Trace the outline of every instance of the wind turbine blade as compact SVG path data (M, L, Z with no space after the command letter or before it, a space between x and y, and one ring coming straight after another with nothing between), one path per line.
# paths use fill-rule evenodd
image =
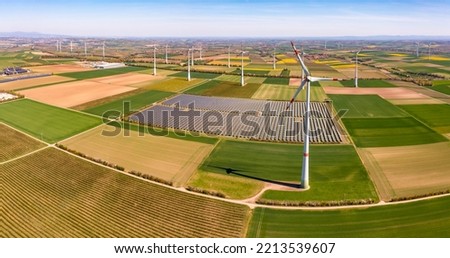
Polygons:
M318 81L343 81L343 79L335 78L328 78L316 77L312 77L310 76L308 77L309 81L313 82Z
M303 54L298 51L295 46L293 42L291 40L291 44L296 55L301 65L301 67L306 75L307 76L311 75L310 74L309 71L306 66L302 58Z
M301 84L297 89L290 101L286 109L287 110L289 109L292 104L295 100L298 95L303 89L305 85L307 82L307 80L303 80L301 83Z

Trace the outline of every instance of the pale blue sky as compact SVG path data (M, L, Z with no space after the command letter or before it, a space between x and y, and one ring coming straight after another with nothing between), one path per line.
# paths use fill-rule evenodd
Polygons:
M133 0L125 1L114 0L110 1L103 0L93 1L84 0L56 1L18 0L2 4L0 20L0 32L21 31L84 36L184 36L188 37L217 36L264 37L304 36L308 37L327 36L411 35L433 35L450 36L450 0L440 1L402 1L348 0L330 1L293 0L279 1L272 0L254 1L250 0L246 1L229 0L219 1L188 1L184 0L154 1Z

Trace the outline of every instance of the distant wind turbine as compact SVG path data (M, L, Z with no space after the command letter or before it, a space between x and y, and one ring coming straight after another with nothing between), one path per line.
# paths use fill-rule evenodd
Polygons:
M418 42L416 42L416 56L418 59L419 55L419 51L420 43Z
M247 52L243 51L241 53L241 86L244 86L245 85L244 76L244 53L245 53Z
M103 58L103 62L105 59L105 41L103 41L102 50Z
M275 52L276 48L274 48L273 51L273 70L277 69L276 68L276 63Z
M168 64L168 46L166 43L165 50L165 64Z
M153 55L154 53L153 58L153 74L155 77L157 73L156 68L156 63L157 65L156 60L156 51L157 49L155 44L153 47L154 48L153 51Z
M357 50L355 57L355 86L357 89L358 85L358 57L359 53L363 50L362 49L358 51Z
M304 141L303 156L301 178L301 187L304 189L309 189L309 152L310 114L310 83L318 81L337 81L341 79L331 78L311 77L310 73L303 60L301 52L297 50L293 42L291 42L292 47L298 60L305 75L305 79L302 80L300 85L294 94L288 105L286 110L288 110L298 95L303 89L306 83L307 86L306 91L306 110L304 116L303 122L304 126Z
M190 67L190 63L191 49L188 49L188 56L187 54L188 58L187 61L188 67L187 80L190 81L191 79Z
M73 41L70 41L70 51L72 54L73 50Z

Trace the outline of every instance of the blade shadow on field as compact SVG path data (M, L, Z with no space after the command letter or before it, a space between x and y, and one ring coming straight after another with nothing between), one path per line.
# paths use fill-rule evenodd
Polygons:
M302 186L299 184L273 180L259 177L249 175L239 172L248 172L242 170L230 168L231 167L226 167L214 166L210 165L210 167L212 167L224 170L227 174L231 174L242 177L256 180L268 183L275 184L288 187L296 188L300 188Z

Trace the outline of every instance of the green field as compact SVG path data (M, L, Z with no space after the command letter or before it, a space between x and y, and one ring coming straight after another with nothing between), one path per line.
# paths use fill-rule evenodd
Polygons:
M313 211L299 210L295 211L260 208L255 209L247 235L249 237L295 238L333 238L340 237L355 238L359 237L378 238L400 237L411 238L441 237L446 238L450 237L450 196L404 204L389 205L369 208Z
M377 147L400 146L414 145L432 143L446 141L446 138L427 127L412 117L406 117L402 118L343 118L342 120L357 147Z
M126 67L107 69L103 69L88 71L77 72L63 73L58 75L62 76L72 78L80 80L86 79L90 79L108 76L123 74L130 72L145 70L147 68L141 67L137 67L130 66Z
M433 81L433 86L430 88L436 91L438 91L445 94L450 95L450 81L448 80L444 80L440 81Z
M38 141L24 134L1 123L0 124L0 130L1 134L0 141L0 162L3 162L13 158L15 158L28 153L44 147L47 145Z
M367 80L359 79L358 82L358 87L377 87L381 88L392 87L396 87L396 86L387 81L381 80ZM355 86L355 82L353 78L352 80L347 80L341 81L341 84L346 87L353 87Z
M289 85L289 83L290 79L288 78L280 78L271 77L267 78L264 82L266 84L276 84L285 85Z
M56 142L101 124L101 119L89 115L55 107L26 99L0 104L0 122L4 122L18 129L44 141L51 143Z
M252 83L248 83L243 87L238 83L230 82L226 81L212 80L195 87L184 92L190 94L194 94L208 96L213 96L234 97L247 98L251 98L252 96L257 90L260 86L260 84Z
M349 111L343 116L347 118L352 118L391 117L404 117L409 115L403 111L389 102L385 100L377 95L334 95L330 94L328 95L333 101L333 105L337 111L341 110L345 110Z
M213 79L221 75L222 74L211 73L195 72L191 72L191 78L208 79ZM168 76L174 77L178 77L187 78L187 72L183 71L184 72L180 72L173 74L172 74Z
M190 194L154 184L96 165L53 148L48 148L20 159L2 165L2 229L0 237L75 237L118 238L141 237L149 238L154 237L240 237L244 235L249 209L243 205L234 204Z
M435 130L443 134L450 133L450 105L446 104L425 104L421 105L406 105L400 106L401 108L429 126Z
M353 146L349 145L313 145L310 150L311 154L310 165L312 188L305 192L292 192L270 191L263 195L263 199L287 200L331 200L348 199L377 198L372 184ZM234 177L255 179L259 182L272 182L276 184L283 182L299 183L302 159L302 145L292 145L268 143L262 143L222 140L200 168L202 170L227 176L227 170L231 170L241 174Z
M118 111L123 114L124 106L124 102L130 102L130 111L129 113L123 115L127 115L131 112L136 111L144 107L160 100L169 97L174 93L161 91L151 90L117 100L97 106L84 110L82 111L89 113L101 116L107 111ZM116 112L109 112L110 117L118 117Z
M409 72L416 73L432 73L446 75L446 76L450 75L450 71L443 69L435 67L429 67L424 65L422 66L411 66L403 67L401 68Z

